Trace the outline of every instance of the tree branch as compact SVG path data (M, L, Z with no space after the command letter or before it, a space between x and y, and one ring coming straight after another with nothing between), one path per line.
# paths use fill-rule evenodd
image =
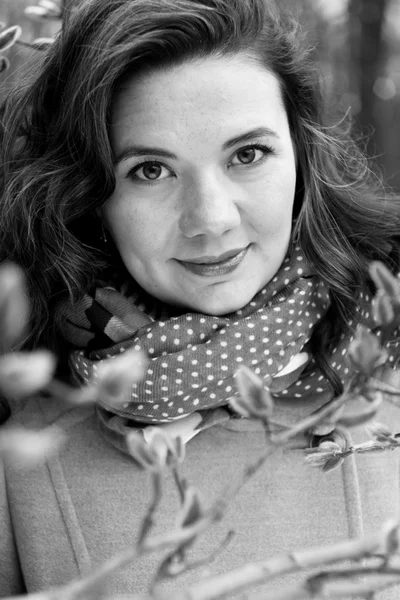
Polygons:
M268 582L280 576L339 562L351 560L358 560L387 552L388 540L393 534L397 527L397 523L390 521L383 526L380 532L365 537L357 540L350 540L331 545L318 548L307 549L243 566L229 572L204 580L181 592L175 591L170 595L164 596L163 600L214 600L223 596L246 589L251 585ZM267 599L276 600L276 592ZM395 581L400 583L400 574ZM297 585L296 590L302 589ZM262 597L267 600L265 593ZM400 563L396 566L400 568ZM313 597L309 595L307 599Z

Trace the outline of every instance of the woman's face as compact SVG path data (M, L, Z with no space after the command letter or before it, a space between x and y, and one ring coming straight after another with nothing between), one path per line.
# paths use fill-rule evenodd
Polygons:
M115 160L116 189L101 209L103 219L130 274L146 290L159 299L197 312L220 315L242 308L276 273L285 257L290 237L296 175L295 155L277 78L246 56L207 58L163 71L156 71L128 80L116 96L113 107L110 137ZM227 253L238 256L213 265L204 264Z

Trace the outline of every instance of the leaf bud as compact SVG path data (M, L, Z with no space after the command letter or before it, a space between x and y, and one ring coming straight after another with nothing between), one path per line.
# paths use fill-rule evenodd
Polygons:
M44 51L48 49L49 47L53 45L55 39L51 38L44 37L42 38L37 38L31 42L31 46L36 50Z
M162 466L168 466L172 464L180 463L183 461L185 454L185 448L180 435L174 436L167 432L165 428L158 426L148 426L143 432L145 440L157 454Z
M161 466L158 454L154 450L145 440L140 432L132 431L127 434L126 439L126 443L129 454L133 457L142 468L148 470L159 470Z
M390 298L395 299L400 303L400 282L381 261L373 261L370 265L369 271L371 277L375 284L377 288L383 290Z
M364 326L360 326L353 341L350 345L348 351L348 357L355 369L365 375L371 375L374 370L379 366L381 366L388 356L385 350L381 348L378 338L366 328Z
M97 367L96 377L94 383L97 389L98 401L116 407L120 406L126 402L131 400L132 389L132 385L142 379L145 373L145 367L147 362L143 353L135 350L129 350L119 356L102 361Z
M57 20L61 18L61 14L59 10L57 14L56 14L51 10L42 6L29 6L24 9L24 14L29 18L36 21L51 20Z
M388 295L381 291L380 290L375 297L372 304L372 312L374 321L379 325L386 325L391 323L394 321L395 315L391 299Z
M344 457L342 455L342 450L336 442L326 440L322 442L318 447L314 448L305 449L306 456L306 460L312 467L320 468L325 472L330 471L342 465L344 461Z
M10 62L8 58L4 56L0 56L0 73L1 73L9 69L10 67Z
M0 329L1 333L0 342L0 353L7 352L14 348L20 341L26 330L29 316L29 303L25 286L25 278L22 269L13 263L5 263L0 268Z
M64 432L58 428L53 426L36 431L18 427L4 426L0 431L0 456L5 462L17 464L23 468L31 468L44 462L50 456L56 453L66 440L66 436Z
M53 354L46 350L39 350L32 352L23 352L6 354L0 358L0 393L10 399L19 399L37 393L47 385L51 380L53 376L56 364L56 360Z
M192 486L187 486L184 490L183 502L180 510L178 514L176 523L177 527L185 527L193 525L204 516L204 513L201 500L198 491Z
M20 37L22 33L21 27L17 25L8 28L0 32L0 51L2 52L10 48Z
M52 0L38 0L38 6L43 8L45 9L56 16L60 16L60 6L57 4Z
M373 436L376 440L382 442L395 441L393 434L386 425L378 422L372 423L366 428L369 434Z
M265 388L262 380L253 372L243 364L238 370L235 375L236 383L241 398L232 398L229 400L231 407L242 415L251 418L266 419L270 417L274 409L274 403L270 392Z

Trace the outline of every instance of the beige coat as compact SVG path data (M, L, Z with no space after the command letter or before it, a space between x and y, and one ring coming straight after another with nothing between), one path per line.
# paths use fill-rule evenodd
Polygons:
M93 408L73 409L38 398L31 400L12 417L11 423L37 428L52 423L68 434L68 441L59 456L51 458L46 464L28 471L14 466L5 466L0 499L0 596L41 590L63 584L83 575L135 542L138 530L150 498L150 478L133 460L110 445L100 434ZM235 537L213 562L168 583L166 588L187 586L208 575L222 573L251 561L257 561L294 550L327 544L375 531L389 518L397 517L399 505L399 451L349 457L340 468L325 474L309 466L304 459L304 449L310 441L301 436L284 449L276 451L263 467L231 501L224 519L204 535L192 551L191 559L200 558L215 550L230 529L235 531ZM226 485L240 476L245 466L265 449L264 433L258 421L243 419L232 419L202 432L188 442L183 469L191 483L200 490L206 506L224 492ZM109 578L109 591L118 594L144 594L163 553L145 558ZM166 474L162 502L157 513L155 533L165 532L173 527L178 509L178 494L171 475ZM316 408L311 403L292 401L279 402L278 411L282 420L293 423ZM378 419L400 432L400 410L386 404ZM297 574L275 582L261 589L290 584L304 577ZM378 600L394 600L400 597L400 588L377 595ZM363 427L352 432L354 442L368 439Z

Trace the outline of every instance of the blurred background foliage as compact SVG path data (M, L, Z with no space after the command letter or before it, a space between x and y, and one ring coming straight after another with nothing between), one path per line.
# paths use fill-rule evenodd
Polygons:
M369 154L383 171L385 180L396 190L400 192L400 0L277 0L282 4L291 7L298 16L310 40L315 46L325 89L331 105L339 111L349 111L360 133L370 136L367 148ZM21 25L22 37L6 53L11 63L10 69L0 74L0 101L17 79L23 77L24 70L40 51L25 47L21 43L55 35L60 26L60 20L42 19L32 20L24 14L25 7L35 5L35 0L0 0L0 20L7 25ZM68 10L76 0L53 0Z

